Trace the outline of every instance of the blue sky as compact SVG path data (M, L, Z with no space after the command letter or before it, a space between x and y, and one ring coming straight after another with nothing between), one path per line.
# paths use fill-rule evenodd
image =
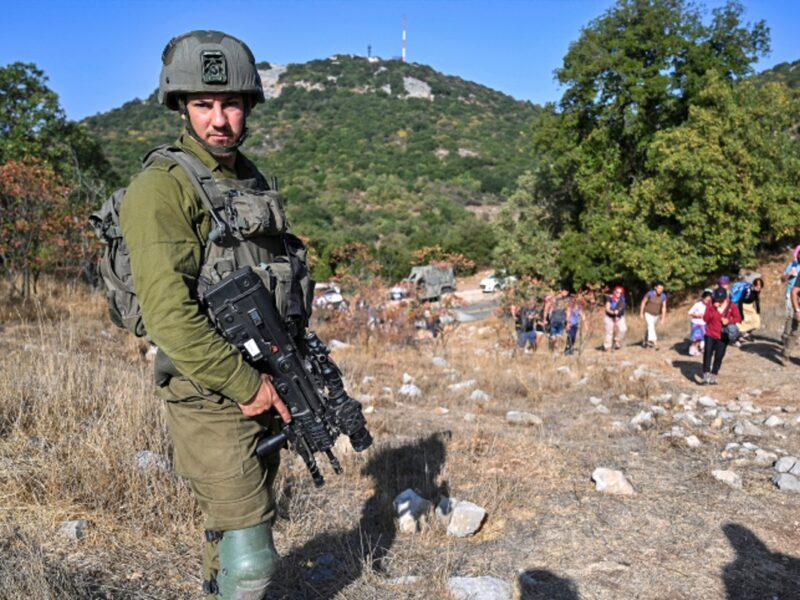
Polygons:
M76 119L112 109L133 98L147 96L157 87L161 50L172 36L194 29L220 29L242 38L250 45L258 59L282 64L346 53L366 55L368 43L374 55L388 58L400 55L402 16L408 19L408 60L427 64L447 74L478 82L516 97L539 103L558 100L561 92L552 78L570 44L580 35L580 29L613 5L613 0L438 0L393 2L376 0L301 0L277 2L261 0L70 0L6 1L0 29L0 66L16 61L33 62L45 71L69 118ZM758 69L799 59L800 2L796 0L744 0L746 21L766 20L772 32L772 54L758 64ZM723 4L720 0L708 0L703 4L709 8Z

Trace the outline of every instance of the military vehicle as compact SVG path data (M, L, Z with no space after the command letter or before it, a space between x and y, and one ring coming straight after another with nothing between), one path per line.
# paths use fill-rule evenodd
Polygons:
M456 291L456 283L453 269L449 266L427 265L413 267L409 276L405 279L413 288L416 292L417 298L422 301L432 301L437 300L444 294Z

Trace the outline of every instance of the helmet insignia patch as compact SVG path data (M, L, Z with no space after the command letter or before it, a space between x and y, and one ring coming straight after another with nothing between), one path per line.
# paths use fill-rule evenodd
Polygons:
M218 51L205 50L201 52L202 68L202 78L204 83L209 84L223 84L227 83L227 65L225 57L222 52Z

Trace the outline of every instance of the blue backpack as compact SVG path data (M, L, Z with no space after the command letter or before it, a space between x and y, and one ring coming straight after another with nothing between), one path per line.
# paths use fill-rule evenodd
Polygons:
M730 290L730 298L731 302L738 304L744 294L751 287L751 284L744 281L736 281L732 286Z

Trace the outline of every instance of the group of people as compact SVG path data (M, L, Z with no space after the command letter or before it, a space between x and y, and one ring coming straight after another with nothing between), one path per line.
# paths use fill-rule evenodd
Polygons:
M728 346L732 344L739 346L745 341L752 341L751 332L760 327L760 294L764 286L763 279L759 276L746 277L732 283L729 276L723 275L718 280L716 289L706 288L699 299L689 310L690 324L688 352L690 356L703 356L703 371L696 376L697 383L716 385L719 371ZM642 346L658 349L657 324L665 324L667 316L667 297L662 283L658 282L643 297L639 306L640 318L646 322L646 330ZM618 285L606 299L604 319L605 329L604 350L619 349L627 331L625 290ZM800 246L795 257L794 278L800 270ZM787 274L792 270L787 267Z
M734 282L726 275L720 277L715 288L706 288L697 302L690 309L689 356L703 356L703 372L696 378L700 384L715 384L728 345L733 344L737 346L752 339L751 333L760 327L760 294L764 286L764 280L756 274ZM565 355L574 352L579 329L586 324L586 298L563 290L540 299L532 299L522 304L511 306L517 335L517 346L528 352L534 352L544 338L548 339L550 350L558 350L565 343ZM617 285L608 292L603 302L604 324L603 350L609 352L621 348L628 331L626 316L629 306L624 287ZM668 299L663 283L656 281L642 297L638 305L639 317L646 324L642 347L659 349L658 328L667 322ZM800 276L800 246L798 246L792 263L786 269L784 279L787 283L787 323L784 336L785 352L789 352L797 337L800 314Z
M511 306L511 313L514 319L517 336L517 345L527 353L535 351L539 346L542 338L546 338L550 349L554 351L560 351L563 345L565 355L569 355L574 352L580 328L586 324L585 307L585 299L579 296L570 294L568 290L563 289L542 298L532 298L521 304Z

